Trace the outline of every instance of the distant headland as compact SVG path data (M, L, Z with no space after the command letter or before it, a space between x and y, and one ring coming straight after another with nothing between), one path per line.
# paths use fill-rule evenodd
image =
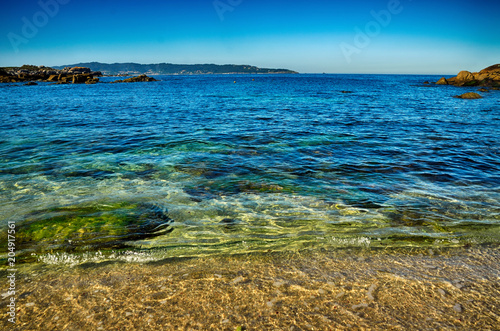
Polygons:
M0 83L14 83L25 82L25 85L36 85L36 82L50 82L56 84L82 83L93 84L99 82L99 77L104 75L111 76L137 76L130 78L113 82L133 82L156 81L155 79L145 75L187 75L220 74L296 74L297 72L286 69L271 69L245 65L226 65L204 64L198 65L164 64L153 64L119 63L109 64L94 62L70 65L50 67L43 66L25 65L18 67L0 67Z
M209 64L175 64L169 63L149 64L127 63L114 63L112 64L96 62L89 62L87 63L80 63L71 65L59 66L53 67L56 69L62 69L65 67L88 67L93 71L100 72L105 75L139 75L143 74L150 75L189 75L212 74L296 74L296 71L285 69L281 69L259 68L255 66L247 65L239 65L227 64L223 65Z

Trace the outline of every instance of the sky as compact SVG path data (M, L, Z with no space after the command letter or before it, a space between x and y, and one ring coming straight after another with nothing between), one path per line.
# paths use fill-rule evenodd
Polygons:
M26 64L53 66L95 61L110 63L122 62L198 64L206 63L225 64L245 64L268 68L285 68L304 73L375 73L398 74L455 74L462 70L477 71L500 62L500 25L498 21L500 0L353 0L349 1L303 0L149 0L136 1L130 0L0 0L0 66L19 66Z

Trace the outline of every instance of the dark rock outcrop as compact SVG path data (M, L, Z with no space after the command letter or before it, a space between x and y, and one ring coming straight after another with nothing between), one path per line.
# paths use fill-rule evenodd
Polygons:
M24 65L21 67L16 67L0 68L0 83L15 83L26 82L26 83L38 81L39 82L50 82L60 84L75 83L73 84L86 83L92 84L98 82L99 78L94 78L94 76L102 76L101 72L92 72L90 68L81 67L65 68L61 70L40 66Z
M450 78L448 79L442 78L435 84L443 85L466 86L498 87L500 87L500 64L496 64L480 71L481 72L472 73L468 71L462 71L455 77Z
M148 82L159 81L155 79L146 75L141 75L139 76L133 77L122 80L119 80L111 82L112 83L125 83L142 82Z

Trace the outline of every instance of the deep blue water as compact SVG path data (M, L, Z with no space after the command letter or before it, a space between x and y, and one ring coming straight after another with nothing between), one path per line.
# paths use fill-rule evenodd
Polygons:
M424 85L423 81L438 81L438 76L369 75L214 75L210 76L159 76L160 82L121 84L21 86L17 84L0 84L0 226L5 233L8 221L15 221L20 237L19 249L23 252L88 251L111 248L155 249L162 256L296 249L308 247L459 245L498 241L500 216L500 91L490 91L480 100L460 100L451 96L478 89L446 86ZM112 223L123 216L128 220L124 223ZM30 231L37 232L39 237L29 237ZM40 229L32 224L44 224Z

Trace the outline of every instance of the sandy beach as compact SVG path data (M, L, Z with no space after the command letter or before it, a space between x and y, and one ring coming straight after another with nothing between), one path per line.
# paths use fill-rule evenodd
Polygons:
M409 249L393 251L351 250L231 256L165 260L147 263L117 263L113 262L87 263L72 267L31 266L29 271L20 269L17 282L17 323L13 328L4 309L1 328L16 330L451 330L498 330L500 323L500 287L499 278L500 252L497 246L438 250ZM2 295L2 306L6 307L7 301Z

